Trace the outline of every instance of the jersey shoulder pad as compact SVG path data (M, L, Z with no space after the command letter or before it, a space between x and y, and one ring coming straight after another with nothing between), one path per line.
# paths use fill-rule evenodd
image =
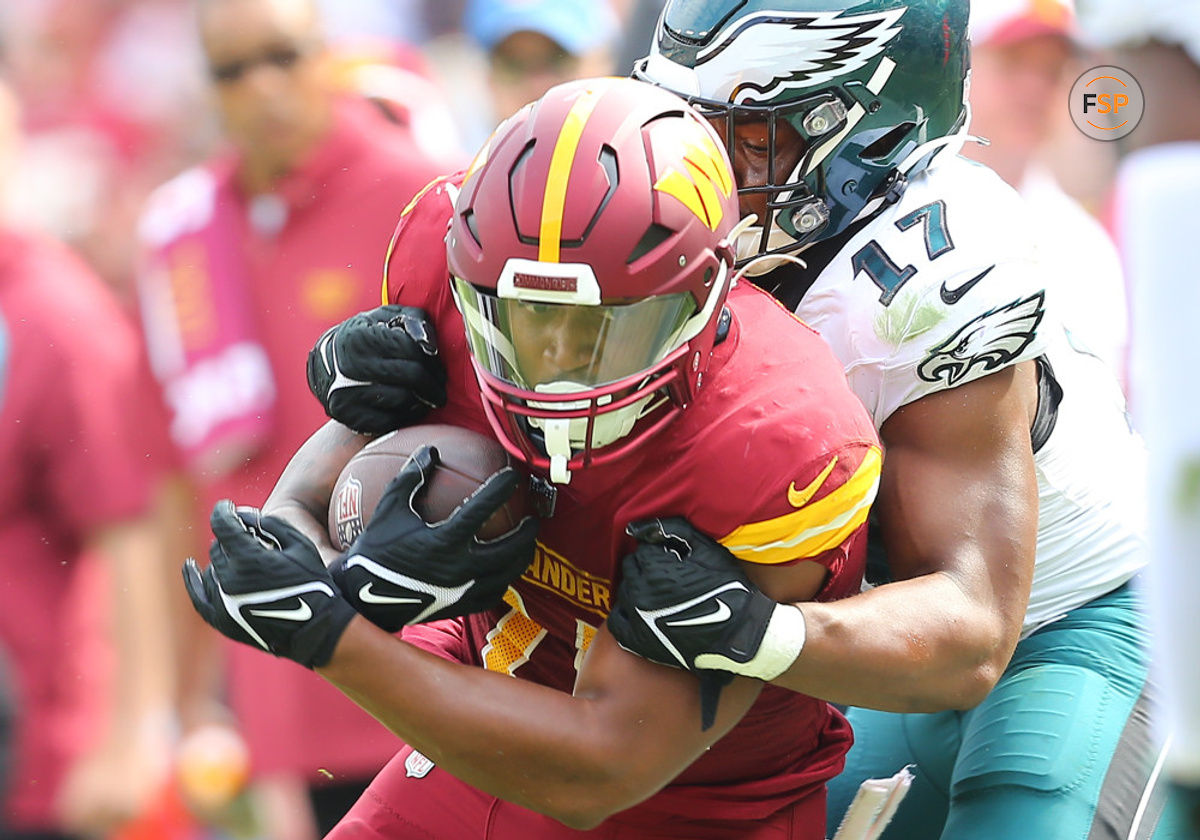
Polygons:
M402 210L386 254L382 302L428 307L428 296L432 293L440 293L448 281L444 242L462 176L461 172L436 178L420 190Z
M804 461L798 458L767 492L772 496L766 505L758 508L760 518L742 524L720 538L720 542L736 556L747 562L771 565L813 558L844 545L866 522L869 510L878 490L882 458L880 446L864 441L856 441Z
M728 297L734 320L727 340L715 349L713 365L696 401L684 412L673 437L682 442L678 451L679 475L707 476L715 463L725 464L718 493L703 478L689 490L690 503L736 555L751 563L776 564L812 558L845 542L863 523L876 492L880 465L878 438L866 410L848 387L840 364L821 337L761 290L741 283Z
M913 371L927 392L958 384L1044 352L1049 330L1043 328L1047 312L1047 279L1028 206L1022 197L988 168L960 157L932 171L909 200L920 205L900 219L907 219L927 205L921 194L927 190L943 195L946 231L954 243L939 266L933 259L928 283L914 288L912 295L896 301L896 307L884 321L899 340L897 362Z
M901 200L881 214L849 242L837 260L847 267L834 282L847 284L853 299L840 323L815 324L824 336L831 332L855 392L865 401L879 427L898 407L933 392L956 386L1044 352L1047 339L1046 276L1038 258L1028 214L1020 196L986 167L958 158L917 176Z

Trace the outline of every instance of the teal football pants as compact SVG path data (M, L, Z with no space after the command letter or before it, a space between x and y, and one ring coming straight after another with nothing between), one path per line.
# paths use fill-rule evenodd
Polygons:
M828 822L831 835L863 779L890 776L906 765L913 765L914 782L883 840L1117 840L1184 838L1164 821L1159 825L1166 785L1159 776L1161 748L1150 727L1151 693L1147 673L1147 631L1134 586L1129 583L1045 626L1018 644L1010 666L984 702L970 711L929 714L895 714L852 708L847 713L856 737L843 773L830 783Z

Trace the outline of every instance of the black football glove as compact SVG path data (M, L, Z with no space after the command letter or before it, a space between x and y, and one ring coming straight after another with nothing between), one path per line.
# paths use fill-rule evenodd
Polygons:
M226 499L215 505L209 521L215 538L210 549L210 566L201 572L191 557L183 565L184 582L195 609L209 624L229 638L293 660L309 668L327 664L344 629L356 613L337 589L314 544L299 531L278 517L262 517L258 508L236 507Z
M353 316L325 332L310 351L307 362L308 387L321 403L327 415L355 431L366 434L379 434L419 422L431 408L443 406L446 400L446 373L438 354L434 324L421 309L396 305L387 305Z
M735 674L769 680L781 674L797 658L804 642L804 620L798 608L776 603L758 590L741 569L740 562L727 549L680 518L642 520L628 525L627 532L640 542L636 550L623 559L622 576L607 623L615 639L625 649L656 662L695 671L701 679L702 726L707 729L713 722L720 691Z
M475 532L511 497L519 482L516 472L508 466L494 474L445 520L434 524L426 523L413 507L414 498L437 463L437 450L430 445L417 449L383 494L369 523L347 552L330 566L334 579L354 609L378 626L393 633L406 625L480 612L498 604L509 584L527 568L533 557L538 520L528 516L510 533L491 541L479 541Z

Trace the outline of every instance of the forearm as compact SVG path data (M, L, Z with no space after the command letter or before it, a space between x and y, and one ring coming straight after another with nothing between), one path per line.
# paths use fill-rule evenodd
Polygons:
M329 539L327 513L334 486L342 468L370 439L356 433L331 420L315 432L292 457L262 509L264 514L278 516L296 527L316 545L327 565L337 555Z
M220 639L192 608L184 587L179 585L175 567L187 557L205 557L211 535L195 525L208 515L199 509L197 488L185 474L178 473L168 477L160 503L163 527L166 535L165 557L169 558L168 569L170 600L169 607L173 625L177 717L184 732L197 725L229 717L222 699L222 659Z
M101 526L88 536L87 551L103 559L111 595L108 599L113 659L109 718L93 745L72 763L55 798L60 821L71 834L100 836L141 813L166 779L172 746L173 678L172 643L162 536L152 517Z
M449 772L484 791L548 815L576 828L585 828L648 797L670 781L740 718L760 690L756 681L739 680L725 690L716 727L700 737L698 704L674 704L674 692L689 699L699 697L693 676L639 660L612 647L600 657L623 656L622 666L634 669L633 681L648 675L662 691L635 691L633 700L619 699L602 687L589 684L573 695L482 669L447 662L404 643L358 618L348 626L331 663L317 671L410 744ZM655 723L667 707L674 722Z
M972 707L996 680L994 662L1007 660L1012 651L988 613L981 613L949 575L935 573L911 580L887 584L852 598L831 602L807 602L799 605L805 618L806 638L800 657L773 684L842 704L899 712L929 712Z
M802 604L808 637L796 663L776 682L832 701L892 711L923 712L971 708L984 698L1006 668L1020 633L1028 601L1036 548L1038 488L1028 432L1038 403L1034 364L1025 363L910 403L891 416L881 430L886 452L881 484L874 508L894 583L836 602Z
M113 639L116 669L114 682L113 717L114 736L142 739L148 736L165 744L171 722L174 699L174 636L169 609L171 585L164 557L164 537L152 519L139 519L106 527L96 537L94 547L106 559L110 574Z
M603 789L618 781L611 776L619 765L605 760L602 747L605 742L585 700L493 672L457 666L398 641L359 618L350 624L333 661L319 672L416 749L459 778L494 795L550 815L568 815L587 806L578 799L581 790Z

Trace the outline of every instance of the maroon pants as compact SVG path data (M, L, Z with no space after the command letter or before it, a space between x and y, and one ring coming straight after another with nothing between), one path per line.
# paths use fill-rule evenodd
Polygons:
M550 818L482 792L462 782L405 746L385 767L354 806L328 836L329 840L552 840L666 840L670 838L704 840L823 840L825 797L823 789L764 820L751 824L694 814L688 818L634 818L634 812L623 812L590 831L573 830Z

